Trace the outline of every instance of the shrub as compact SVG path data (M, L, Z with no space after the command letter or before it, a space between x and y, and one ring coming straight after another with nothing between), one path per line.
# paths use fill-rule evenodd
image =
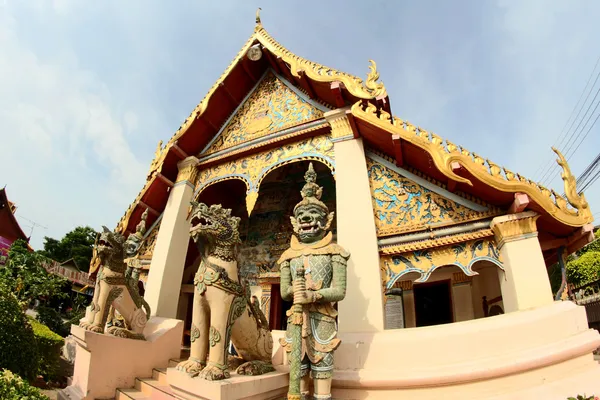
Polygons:
M63 337L67 337L70 332L70 324L65 323L62 318L58 311L52 308L42 306L37 308L37 320L46 326L52 331Z
M39 364L35 339L33 331L21 306L15 295L8 289L4 286L0 285L0 369L7 369L18 374L24 378L30 380L36 377Z
M566 269L568 282L572 283L577 287L600 279L600 252L596 251L590 251L583 254L578 258L567 263Z
M5 400L49 400L49 398L43 394L42 394L40 390L30 385L19 376L7 370L0 370L0 399Z
M45 325L31 318L31 324L35 337L37 349L39 357L39 367L38 374L40 374L47 380L54 380L59 377L60 369L60 358L61 350L64 344L64 339L59 335L52 331Z

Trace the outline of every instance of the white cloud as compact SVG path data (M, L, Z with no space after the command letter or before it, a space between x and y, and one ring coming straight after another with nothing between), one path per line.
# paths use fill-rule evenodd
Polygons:
M127 140L127 132L137 128L138 117L134 111L127 110L122 117L112 106L114 101L109 90L97 76L79 66L77 56L69 47L68 42L52 44L60 50L49 57L38 55L39 49L32 48L19 37L20 28L9 7L2 8L0 27L0 46L2 53L0 60L0 119L2 184L7 183L8 194L19 206L18 214L46 226L48 231L37 229L32 239L33 247L41 247L43 234L59 238L77 225L89 224L97 228L102 224L112 225L120 216L138 191L147 166L138 160ZM68 2L55 2L63 13ZM109 215L114 222L107 221Z

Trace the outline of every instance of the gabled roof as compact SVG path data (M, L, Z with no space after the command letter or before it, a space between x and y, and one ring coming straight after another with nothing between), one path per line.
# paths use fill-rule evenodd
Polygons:
M5 188L0 189L0 236L6 237L8 239L14 241L18 239L22 239L29 242L29 239L23 231L15 217L14 212L16 208L14 204L8 200Z
M371 101L389 111L389 100L383 83L378 81L379 77L375 62L371 60L366 80L305 59L296 55L277 42L264 28L257 13L256 25L253 33L230 64L189 116L165 145L159 142L144 186L117 225L117 230L124 232L132 231L146 206L157 211L149 220L150 224L157 218L166 203L168 196L167 190L173 183L177 175L177 162L190 155L197 155L218 132L229 117L259 80L265 71L270 68L288 80L312 99L333 108L348 106L360 100ZM248 52L251 47L260 49L261 58L253 62L248 56Z
M159 143L144 186L117 226L117 230L123 233L133 232L145 209L151 210L147 223L152 224L164 210L168 197L168 191L177 176L177 163L188 156L197 156L218 133L232 114L254 87L267 69L272 69L313 100L332 108L347 107L355 137L363 137L367 144L394 158L398 165L406 164L441 182L447 182L447 189L478 197L492 205L508 210L518 194L526 194L531 201L526 207L541 213L538 223L540 235L549 235L548 240L560 239L568 242L577 230L584 229L593 219L585 197L576 193L575 180L564 158L558 151L559 163L563 168L566 198L467 150L398 118L392 117L386 90L372 61L366 81L297 56L273 39L263 27L258 15L253 33L221 76L165 146Z

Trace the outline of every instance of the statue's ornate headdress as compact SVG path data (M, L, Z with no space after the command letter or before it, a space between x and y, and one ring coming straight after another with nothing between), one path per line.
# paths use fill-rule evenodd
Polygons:
M311 162L307 171L304 176L306 183L302 189L301 194L303 199L294 207L294 215L300 207L311 205L321 208L327 215L329 212L328 207L320 200L322 195L322 187L316 184L317 175L313 168L313 164Z

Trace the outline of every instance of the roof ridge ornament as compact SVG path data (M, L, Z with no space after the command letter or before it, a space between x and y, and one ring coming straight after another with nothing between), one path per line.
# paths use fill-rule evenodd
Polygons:
M262 23L261 24L260 11L262 10L259 6L256 12L256 19L255 21L257 25L261 25Z
M375 97L386 93L384 83L380 81L378 84L378 82L380 75L377 69L376 63L373 59L369 60L370 65L368 67L370 71L367 76L367 79L365 83L365 87L375 95Z
M556 160L558 164L562 169L561 177L564 182L564 193L568 201L575 209L580 210L589 208L589 205L583 193L579 194L576 185L576 179L573 175L567 162L567 161L561 152L556 148L552 146L552 150L556 153L559 158Z

